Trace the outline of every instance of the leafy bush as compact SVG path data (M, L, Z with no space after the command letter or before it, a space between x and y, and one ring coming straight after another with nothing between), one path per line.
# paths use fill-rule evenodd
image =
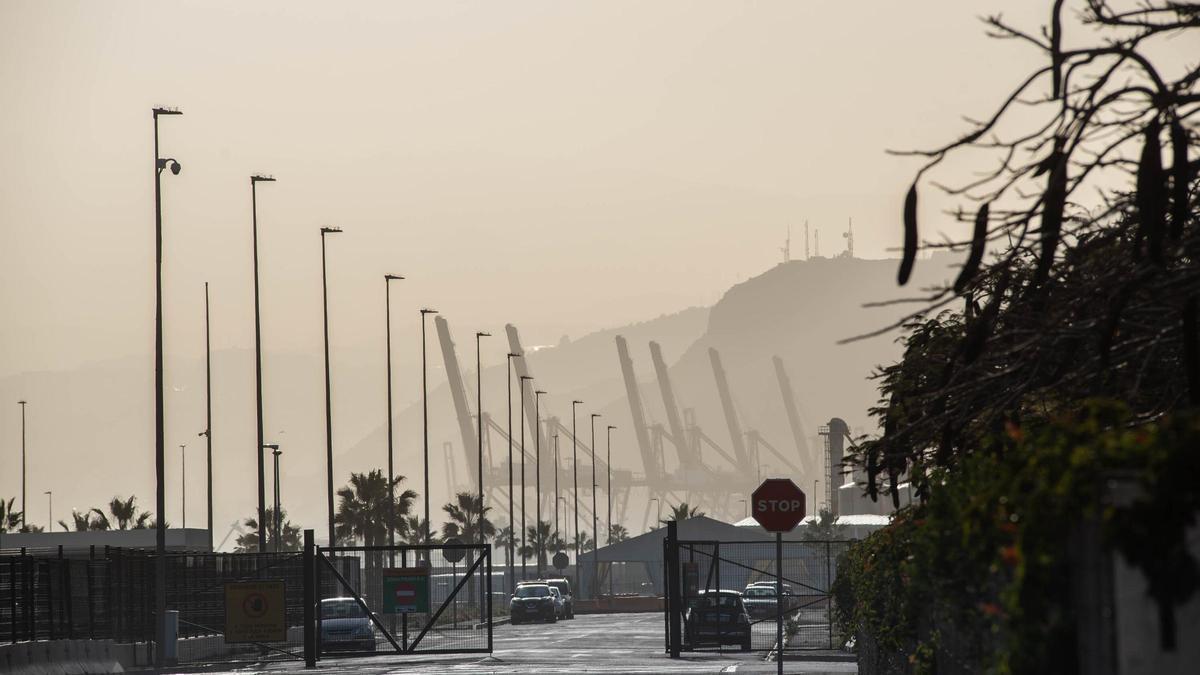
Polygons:
M1082 528L1094 523L1103 534L1103 541L1146 575L1152 599L1159 604L1163 647L1172 647L1175 639L1174 608L1191 598L1200 582L1197 565L1186 549L1186 529L1195 524L1200 502L1200 415L1182 412L1150 423L1132 424L1129 412L1117 403L1089 402L1073 415L1056 418L1036 430L1012 426L986 439L984 451L963 458L955 469L932 476L929 500L898 513L894 523L851 548L841 562L834 590L839 630L845 638L867 638L880 652L898 657L917 673L935 669L939 661L952 660L973 669L1004 673L1075 671L1075 614L1070 582ZM1128 500L1113 499L1108 488L1112 480L1131 481L1136 487Z

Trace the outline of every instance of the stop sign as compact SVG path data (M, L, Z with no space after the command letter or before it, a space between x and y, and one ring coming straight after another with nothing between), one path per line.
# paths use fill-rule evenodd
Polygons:
M768 532L788 532L794 529L806 515L806 497L802 490L789 479L765 479L751 495L751 512L755 520Z

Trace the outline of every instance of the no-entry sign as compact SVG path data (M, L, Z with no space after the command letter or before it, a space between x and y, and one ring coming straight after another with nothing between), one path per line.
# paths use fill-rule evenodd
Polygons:
M751 495L751 512L756 521L768 532L788 532L794 529L806 515L806 497L802 490L789 479L766 479Z

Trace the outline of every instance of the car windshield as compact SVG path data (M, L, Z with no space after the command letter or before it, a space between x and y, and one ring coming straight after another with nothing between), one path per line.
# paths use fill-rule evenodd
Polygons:
M536 586L524 586L516 588L516 597L520 598L541 597L546 597L550 595L550 590L548 586L542 585Z
M746 597L753 598L757 598L774 597L775 595L774 590L769 587L753 587L746 590L744 594Z
M323 619L356 618L363 618L365 615L361 607L355 600L352 599L325 601L321 602L321 614Z

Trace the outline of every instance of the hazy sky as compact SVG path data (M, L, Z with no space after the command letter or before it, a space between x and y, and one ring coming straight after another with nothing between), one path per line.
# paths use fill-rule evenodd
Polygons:
M853 218L859 257L882 257L901 240L897 216L914 164L883 154L886 148L928 146L962 132L962 114L983 115L1036 61L1031 50L986 39L978 16L1001 9L1015 22L1034 27L1043 22L1044 4L995 0L708 2L67 2L2 0L0 21L0 378L153 353L153 239L152 106L179 106L185 115L161 121L161 153L183 162L181 176L164 175L167 384L195 391L202 381L180 381L175 364L203 357L203 282L211 282L214 350L253 346L249 174L268 171L280 180L258 191L264 344L268 353L319 354L321 342L320 225L345 228L328 242L334 368L382 367L384 272L406 275L393 291L398 368L411 372L419 356L418 307L433 306L447 315L461 341L480 328L498 334L510 321L529 346L712 302L731 285L776 263L789 223L794 257L802 257L804 220L820 231L822 254L841 252L846 221ZM0 494L15 494L19 408L0 404ZM148 407L152 384L141 373L115 388ZM39 414L69 425L76 413L39 400ZM923 202L927 226L938 229L934 202ZM398 391L397 407L415 398L407 385ZM502 361L502 339L484 360Z
M398 314L428 304L444 311L466 332L514 321L534 344L712 301L729 285L776 262L788 223L799 255L804 219L821 230L823 254L841 251L846 220L854 217L858 255L877 258L900 240L896 217L912 163L886 156L883 149L932 143L964 128L958 115L986 109L1031 61L1028 50L984 39L978 18L997 2L767 2L82 3L6 1L0 5L0 236L0 374L74 366L85 361L148 353L152 349L153 233L151 106L175 105L186 114L162 121L161 150L184 163L181 176L164 176L167 353L201 353L202 281L212 282L215 348L251 345L250 172L271 172L280 179L259 192L265 341L271 350L311 351L320 347L319 225L334 224L347 230L329 242L334 350L378 358L384 271L407 275L395 295ZM1013 19L1039 22L1041 12L1004 5Z

